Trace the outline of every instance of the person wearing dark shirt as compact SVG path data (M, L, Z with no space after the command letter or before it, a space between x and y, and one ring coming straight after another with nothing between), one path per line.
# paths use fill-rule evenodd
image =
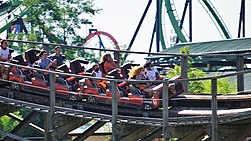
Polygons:
M61 54L61 47L60 46L56 46L55 49L55 54L54 52L51 56L50 54L50 58L53 62L53 60L56 60L56 66L59 66L63 64L63 59L64 61L65 56Z

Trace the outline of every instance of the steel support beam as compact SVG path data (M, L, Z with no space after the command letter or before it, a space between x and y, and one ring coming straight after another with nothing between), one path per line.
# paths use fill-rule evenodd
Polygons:
M157 10L156 15L156 51L159 52L160 52L160 25L161 27L160 23L161 19L160 21L161 16L160 14L161 12L160 11L161 7L160 9L161 5L160 6L161 2L160 1L162 0L157 0L156 7Z

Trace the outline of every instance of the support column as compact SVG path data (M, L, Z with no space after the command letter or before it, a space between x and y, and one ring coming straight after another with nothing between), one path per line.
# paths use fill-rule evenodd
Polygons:
M187 75L188 71L188 56L183 55L182 57L181 55L181 64L180 62L181 68L181 78L183 79L187 79L188 77L188 73ZM183 81L184 91L186 94L188 91L188 82L187 81Z
M52 134L54 126L54 122L55 106L55 82L56 78L55 74L51 73L49 74L50 76L50 110L49 112L45 114L45 141L53 141L57 139L53 138L56 136L52 136Z
M162 98L163 96L163 141L168 141L170 137L169 119L169 113L168 109L169 103L168 96L169 98L168 87L169 83L168 82L164 82L163 85L163 91L162 96L163 94Z
M192 42L192 0L188 0L189 2L189 41Z
M118 136L117 131L118 133L117 127L118 129L117 124L118 106L117 93L117 92L116 88L115 83L114 81L111 81L112 91L112 141L116 141L118 140Z
M209 63L208 62L207 67L208 71L212 71L213 69L211 64Z
M244 89L244 74L241 74L237 75L237 88L238 92L241 91L245 90ZM243 56L239 56L238 54L237 58L237 62L236 66L238 71L243 71L244 65L244 61Z
M218 107L217 104L217 79L215 78L214 77L211 81L211 88L212 98L211 102L212 116L212 122L211 126L212 124L211 130L212 128L211 133L212 141L218 141L218 123L217 108Z

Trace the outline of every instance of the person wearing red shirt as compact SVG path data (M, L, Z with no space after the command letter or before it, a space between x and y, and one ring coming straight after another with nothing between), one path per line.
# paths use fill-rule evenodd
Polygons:
M112 58L110 53L108 53L104 54L101 58L101 64L104 66L101 66L101 71L105 74L107 74L111 71L117 68L117 66L113 59Z

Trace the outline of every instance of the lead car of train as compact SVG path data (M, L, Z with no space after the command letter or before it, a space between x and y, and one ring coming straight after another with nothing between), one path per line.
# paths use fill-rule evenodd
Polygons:
M70 76L57 75L55 83L55 91L56 97L58 97L82 102L86 102L94 104L103 103L107 104L111 104L112 100L112 91L108 81L106 81L107 88L102 87L94 80L87 78L78 78ZM37 70L30 69L18 67L14 65L4 65L4 69L2 69L1 75L1 79L2 83L9 87L13 90L18 91L24 91L36 94L49 95L50 91L50 87L49 80L43 73ZM151 93L151 97L147 97L132 86L128 84L127 90L121 90L120 86L116 86L117 95L118 101L119 106L129 107L146 110L151 110L159 108L161 104L162 90L163 84L160 84L153 88ZM64 64L57 69L61 72L82 75L90 76L90 73L86 72L81 64L86 64L89 62L79 59L74 60L70 61L70 67ZM25 60L22 55L16 55L11 59L11 63L21 65L27 66L29 62L29 64L35 64L38 59L37 54L39 51L35 49L30 49L25 52ZM169 98L173 97L183 92L183 86L181 82L176 82L169 85L168 89L170 94ZM126 76L129 67L130 67L136 64L128 64L121 66L121 72ZM36 68L38 66L34 65L32 66ZM172 79L180 79L176 77Z

